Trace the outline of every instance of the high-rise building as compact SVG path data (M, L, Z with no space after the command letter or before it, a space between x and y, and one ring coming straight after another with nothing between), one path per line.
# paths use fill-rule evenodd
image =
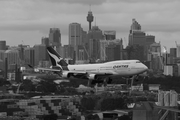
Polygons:
M155 43L155 36L151 35L146 35L146 33L141 30L141 25L134 19L132 19L132 23L129 35L129 46L139 45L143 47L143 53L142 51L138 51L138 52L142 52L142 53L144 57L142 60L142 62L147 61L148 57L147 55L151 44Z
M60 29L58 28L50 28L49 37L49 43L50 45L58 47L61 46L61 36Z
M122 44L117 45L115 44L111 44L106 47L106 52L107 60L110 61L118 60L122 60Z
M0 59L4 61L5 50L0 50Z
M88 10L87 20L89 23L89 30L91 30L91 23L92 23L94 18L91 10L89 12Z
M46 45L34 45L34 50L35 54L34 59L35 57L35 66L37 66L38 65L40 61L47 61L46 56L47 50L46 49Z
M74 57L74 47L73 47L70 45L64 45L64 47L63 45L64 50L63 54L64 52L63 56L64 55L63 57L65 58L69 58L73 59Z
M24 59L26 64L30 64L32 66L36 65L35 64L35 52L34 48L28 47L24 49Z
M120 40L121 39L116 39L114 40L110 40L112 41L106 40L100 40L100 60L105 61L119 60L123 59L123 44L122 39Z
M141 31L141 25L134 19L132 19L132 20L131 30L129 31Z
M15 64L19 65L20 64L19 51L15 49L11 49L13 50L6 50L5 53L4 57L7 58L8 70L10 67L10 65L15 65Z
M76 46L81 45L82 45L82 31L81 24L77 23L73 23L69 24L69 44L75 48Z
M103 38L103 34L102 31L97 27L99 26L93 26L92 28L88 33L88 48L86 48L88 51L89 56L92 60L96 60L100 58L100 40L104 39Z
M27 46L28 48L28 45L19 44L17 48L13 48L13 49L17 49L19 51L19 55L21 62L22 65L24 62L24 50Z
M177 56L179 59L180 55L180 44L177 44L176 48L177 50Z
M0 50L0 62L1 60L3 64L1 65L0 66L0 70L4 70L5 68L5 64L4 66L5 62L5 50Z
M154 43L150 45L150 49L148 54L149 58L148 56L148 61L151 61L150 69L157 70L162 70L164 65L163 66L164 62L163 64L163 58L161 56L161 44L159 43Z
M104 31L104 36L106 40L115 40L116 38L116 31Z
M46 46L46 47L50 45L49 42L49 38L47 37L42 37L41 42L41 44ZM46 53L46 60L50 59L49 58L49 56L47 52ZM61 46L57 47L59 46L55 46L57 49Z
M151 35L146 35L146 45L150 46L151 44L155 43L155 36Z
M88 42L88 36L87 32L83 30L82 33L82 45L85 46Z
M80 45L82 47L86 45L87 41L87 33L81 28L81 24L77 23L72 23L70 24L69 25L69 45L73 47L75 52L76 57L75 55L76 60L80 59L79 58L78 49Z
M6 41L0 41L0 50L6 50Z
M47 37L42 37L41 42L41 44L48 46L49 46L49 38Z
M146 45L146 37L145 32L139 31L131 31L133 32L129 34L129 45L144 45L142 46Z
M177 53L177 49L175 48L170 48L170 64L175 64L175 60Z

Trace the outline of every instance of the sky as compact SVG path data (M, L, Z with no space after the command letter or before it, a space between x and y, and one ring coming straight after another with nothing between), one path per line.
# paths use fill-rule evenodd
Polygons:
M93 15L96 19L96 24L102 31L109 30L116 30L116 38L122 38L125 46L128 44L128 36L131 24L132 24L132 19L135 18L141 26L142 30L147 34L154 35L156 42L161 42L162 45L168 47L166 48L176 47L175 41L180 44L180 13L179 15L180 7L180 0L0 0L0 40L7 40L7 45L14 46L20 44L27 44L32 46L36 44L41 44L41 37L48 37L49 29L55 27L60 29L61 33L61 39L63 45L68 44L68 25L71 23L76 22L81 24L82 28L86 31L88 30L88 23L86 17L91 5L91 10L93 13ZM91 24L95 26L95 21Z

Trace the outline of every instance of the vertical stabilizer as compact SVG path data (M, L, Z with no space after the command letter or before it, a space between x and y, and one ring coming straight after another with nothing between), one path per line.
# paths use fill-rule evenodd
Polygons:
M47 49L47 51L49 55L51 62L53 66L59 66L59 65L63 67L64 66L68 66L68 65L62 57L50 46L48 46Z

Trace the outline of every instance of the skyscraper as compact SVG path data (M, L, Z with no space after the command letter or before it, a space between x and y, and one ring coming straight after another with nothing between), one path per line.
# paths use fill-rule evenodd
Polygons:
M141 29L141 25L134 19L132 19L131 31L140 31Z
M123 59L122 58L123 44L122 39L117 39L113 40L100 40L100 60L105 61L119 60Z
M78 59L78 46L82 45L84 43L82 42L83 36L83 29L81 28L81 24L77 23L73 23L69 24L69 45L71 45L74 49L76 57L75 57L77 61Z
M175 48L170 48L170 64L175 64L175 60L177 53L177 49Z
M46 57L47 49L46 51L46 46L44 45L34 45L34 50L35 54L34 58L35 56L35 66L37 66L38 65L40 61L47 61Z
M49 38L47 37L42 37L41 42L41 44L48 46L49 46Z
M35 52L34 48L28 47L24 49L24 56L25 62L26 64L30 64L32 66L36 65L35 64L35 54L34 50Z
M50 45L58 47L61 46L61 34L59 28L50 28L49 37L49 43Z
M98 26L93 26L92 28L88 33L88 52L91 59L95 60L100 58L100 40L104 39L103 38L103 35L102 30L100 30Z
M106 40L115 40L116 38L116 31L104 31L104 35Z
M9 70L10 66L11 65L15 65L15 64L19 65L20 61L19 55L19 51L15 49L11 49L13 50L6 50L5 53L4 57L7 58L8 62L7 60L8 68Z
M77 23L73 23L69 24L69 44L75 48L76 46L81 45L82 45L82 31L81 24Z
M136 44L141 45L145 45L146 41L146 36L144 32L142 31L141 30L141 25L134 19L132 19L132 24L130 28L129 39L129 45L135 45Z
M180 44L177 44L176 49L177 47L177 56L179 59L180 55Z
M6 41L0 41L0 50L6 50Z

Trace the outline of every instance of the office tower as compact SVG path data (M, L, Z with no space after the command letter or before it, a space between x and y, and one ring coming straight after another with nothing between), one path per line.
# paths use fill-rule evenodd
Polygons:
M47 37L42 37L41 42L41 44L46 46L46 47L50 45L49 42L49 38ZM46 53L46 60L49 60L49 56L47 52ZM57 47L59 46L56 46L56 49L60 49L61 46ZM59 52L59 51L58 50L58 52Z
M2 63L4 64L0 65L0 70L4 70L4 66L5 60L4 56L5 54L5 50L0 50L0 61L4 62Z
M35 52L34 48L28 47L24 49L24 57L25 63L30 65L33 66L36 64L34 63L35 61L35 54L34 50Z
M77 23L73 23L69 24L69 45L73 46L74 48L79 45L82 45L82 31L81 24Z
M175 60L177 53L177 49L175 48L170 48L170 64L175 64Z
M104 36L106 40L115 40L116 38L116 31L104 31Z
M151 35L146 35L146 44L149 48L149 45L153 44L154 42L155 44L155 36Z
M146 35L146 33L141 30L141 25L134 19L132 19L132 24L130 28L129 39L129 46L139 46L143 48L138 50L141 50L139 51L135 50L133 51L142 52L141 62L147 61L148 59L148 52L151 44L155 43L155 36L151 35ZM137 59L139 58L135 58L133 59ZM138 47L133 47L136 48ZM143 49L143 53L142 51Z
M151 61L150 69L157 70L162 70L164 66L163 63L163 58L161 56L161 44L159 43L154 43L150 45L149 56L149 61Z
M0 59L4 61L5 50L0 50Z
M46 51L46 46L44 45L34 45L34 50L35 54L34 58L35 56L35 66L38 66L40 61L47 61L46 57L47 49Z
M69 24L69 45L73 47L75 52L76 57L75 57L77 61L79 57L78 56L78 46L82 46L86 41L83 37L87 36L85 34L85 33L81 27L81 24L77 23L73 23Z
M17 48L10 48L13 49L17 49L19 51L19 55L21 62L21 64L24 64L24 50L27 46L28 48L28 45L19 44Z
M102 61L106 61L119 60L123 59L123 52L122 54L123 50L123 43L122 39L116 39L114 40L110 40L112 41L106 40L100 40L100 60Z
M179 58L180 56L180 44L177 44L176 48L177 50L177 58Z
M41 44L48 46L49 46L49 38L47 37L42 37L41 42Z
M58 47L61 46L61 36L60 29L58 28L50 28L49 37L49 43L50 45Z
M134 19L132 19L131 31L141 31L141 25Z
M0 41L0 50L6 50L6 41Z
M64 45L63 48L64 51L63 54L64 52L63 57L65 58L69 58L73 59L74 57L74 47L73 47L70 45Z
M85 46L88 42L88 35L86 31L82 30L82 45L84 45Z
M104 39L103 38L103 35L102 30L100 30L98 26L93 26L92 28L88 33L88 48L86 48L88 52L89 56L88 54L89 58L91 58L93 61L99 59L100 57L100 40Z
M94 18L91 10L89 10L88 12L87 19L88 23L89 21L89 30L91 30L91 23L92 23Z
M20 62L19 51L15 49L11 49L13 50L6 50L5 53L4 58L7 58L8 69L9 69L11 64L12 65L18 64L19 66Z
M129 39L129 45L136 45L134 44L144 45L146 41L146 37L144 36L146 36L144 32L142 31L141 30L141 25L134 19L132 19L132 24L130 28Z

